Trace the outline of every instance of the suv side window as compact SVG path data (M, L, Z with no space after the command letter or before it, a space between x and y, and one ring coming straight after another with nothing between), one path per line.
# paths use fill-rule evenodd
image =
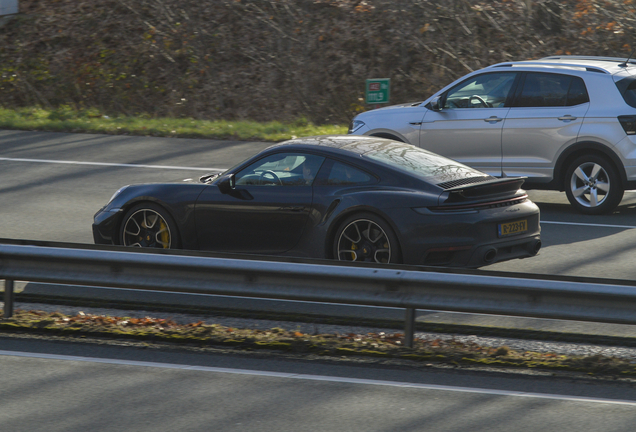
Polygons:
M584 83L581 78L568 75L547 73L527 73L523 85L522 91L513 106L518 107L553 107L572 106L584 103L589 102L589 97Z
M474 76L447 91L444 100L443 109L470 108L491 108L503 107L517 75L517 72L496 72L492 73L486 73Z
M571 82L568 94L568 101L566 106L573 106L589 102L589 96L584 82L582 78L578 77L572 77L572 82Z
M632 107L636 108L636 80L632 77L624 78L620 80L615 83L626 103Z

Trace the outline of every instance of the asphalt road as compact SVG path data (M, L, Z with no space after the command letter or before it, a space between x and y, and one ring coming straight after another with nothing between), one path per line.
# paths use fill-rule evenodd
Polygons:
M171 180L200 176L208 169L228 168L271 144L268 143L77 134L34 132L0 131L0 184L1 208L0 237L85 243L92 243L91 223L94 214L118 188L127 184ZM488 270L514 271L530 273L632 279L636 277L636 204L636 192L627 192L617 212L611 215L587 216L576 213L568 204L564 193L530 190L530 196L541 208L543 248L538 256L483 267Z
M94 214L118 188L127 184L193 178L215 168L228 168L270 145L270 143L56 133L11 131L0 131L0 237L21 239L92 243L91 223ZM543 248L538 256L496 264L482 269L543 274L601 277L633 280L636 273L634 263L636 256L636 192L627 192L621 205L613 215L587 216L576 213L568 203L565 194L556 192L530 191L531 198L541 207ZM418 311L418 320L431 322L529 328L556 331L567 327L567 331L586 333L598 331L594 324L556 322L532 319L513 321L498 317ZM262 310L283 310L296 313L336 313L336 307L326 306L331 312L324 312L321 305L265 301L256 301L253 307ZM372 316L402 320L403 310L375 309ZM96 291L82 288L64 288L59 295L83 295L94 296ZM205 298L219 307L233 307L237 300L230 298ZM632 334L633 327L623 326L618 331L615 326L604 333L614 335ZM175 295L153 294L153 300L158 297L171 304L177 304L182 300ZM50 287L41 287L31 284L29 292L51 293ZM353 309L368 317L369 309L343 308L350 317ZM133 292L115 292L112 296L128 295L132 300ZM243 308L249 303L240 298L239 303Z
M636 421L636 394L632 384L585 381L541 375L515 376L423 368L388 368L378 364L344 365L154 350L149 348L112 347L0 338L0 430L21 431L147 430L342 431L455 431L459 430L484 431L584 430L631 431ZM212 168L227 168L270 144L266 143L5 131L0 131L0 237L85 243L92 243L92 216L118 188L126 184L195 177ZM538 257L489 266L491 270L633 279L636 194L629 192L615 215L592 217L573 213L562 193L530 192L542 211L544 247Z
M536 431L632 431L636 422L636 391L632 383L598 382L538 375L521 376L421 367L387 367L373 363L361 365L287 359L268 359L213 353L167 351L150 348L23 340L0 338L0 399L0 429L13 432L134 431L249 431L268 432L291 431L325 432L344 431L469 431L473 432Z

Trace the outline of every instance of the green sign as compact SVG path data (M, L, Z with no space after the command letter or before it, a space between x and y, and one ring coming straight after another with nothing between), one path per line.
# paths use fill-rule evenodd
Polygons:
M372 104L389 103L390 91L390 78L381 78L377 79L366 79L365 98L367 104Z

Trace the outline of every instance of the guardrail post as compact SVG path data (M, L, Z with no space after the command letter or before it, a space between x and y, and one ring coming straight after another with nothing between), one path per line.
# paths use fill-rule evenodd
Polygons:
M11 318L13 314L14 292L14 280L5 280L4 293L4 318Z
M415 323L416 309L412 308L406 308L405 325L405 345L410 348L413 348L414 342L414 331Z

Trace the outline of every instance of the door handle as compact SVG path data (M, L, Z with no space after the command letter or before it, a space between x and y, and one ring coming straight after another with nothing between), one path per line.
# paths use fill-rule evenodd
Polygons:
M577 117L569 115L564 115L566 116L558 117L559 120L564 121L569 121L576 120L577 118Z
M303 208L302 206L288 206L287 207L283 207L279 210L285 211L294 212L300 212L304 209Z
M500 118L496 116L492 116L483 120L486 122L499 122L505 120L502 118Z

